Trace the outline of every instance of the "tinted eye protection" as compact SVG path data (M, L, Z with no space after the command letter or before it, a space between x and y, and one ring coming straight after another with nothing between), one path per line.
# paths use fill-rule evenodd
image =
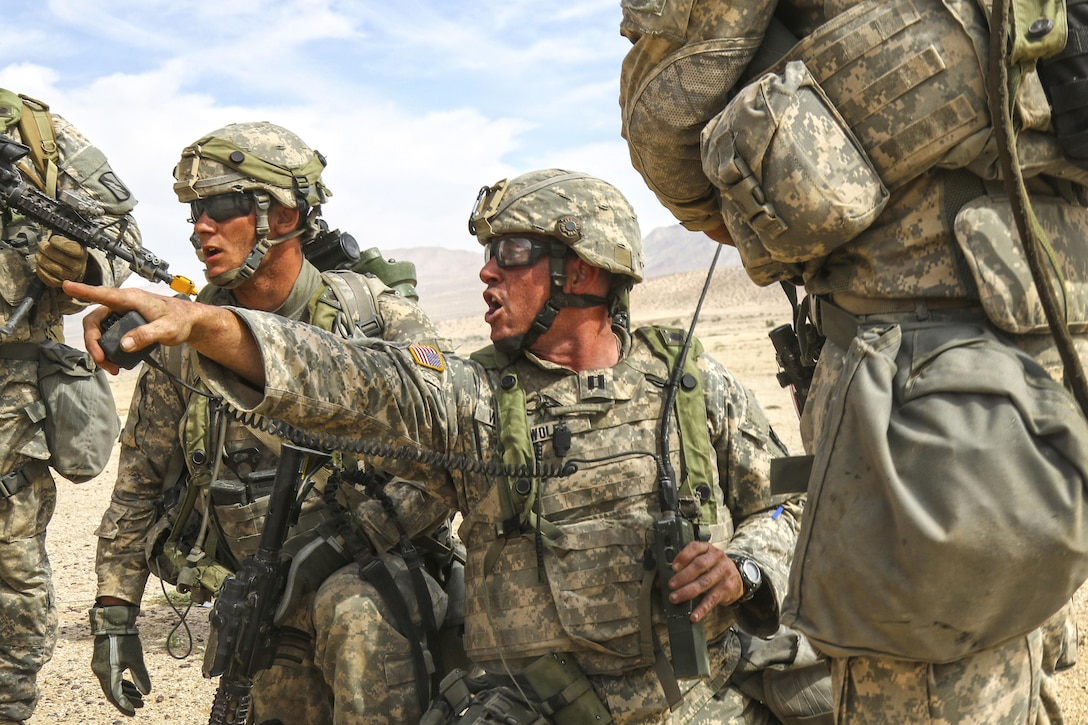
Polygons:
M216 222L224 222L237 217L249 215L253 208L253 199L251 195L243 193L232 193L219 195L197 200L190 203L191 216L190 223L196 223L205 213L212 220Z

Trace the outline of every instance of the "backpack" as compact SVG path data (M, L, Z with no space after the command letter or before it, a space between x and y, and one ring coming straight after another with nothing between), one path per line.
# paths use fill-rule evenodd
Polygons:
M3 127L0 132L17 125L22 141L29 149L29 156L36 174L25 173L27 178L49 196L56 198L59 169L58 165L59 155L55 129L48 105L31 97L14 93L5 89L0 89L0 123ZM22 171L27 172L28 168L24 166Z

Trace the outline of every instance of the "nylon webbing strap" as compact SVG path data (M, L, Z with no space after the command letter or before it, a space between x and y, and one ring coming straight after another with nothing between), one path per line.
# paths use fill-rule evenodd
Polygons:
M1061 0L994 0L991 18L989 103L1003 182L1010 201L1024 253L1038 294L1064 367L1066 382L1084 414L1088 417L1088 384L1067 325L1066 314L1068 307L1064 299L1059 303L1050 274L1057 276L1057 284L1064 297L1065 283L1046 234L1033 211L1019 164L1012 113L1023 70L1011 54L1015 51L1024 62L1031 63L1039 56L1033 51L1025 50L1023 44L1033 39L1031 16L1036 20L1048 17L1040 13L1061 11L1061 21L1065 28L1065 3ZM1061 47L1064 47L1066 31L1061 31ZM1044 268L1043 254L1050 270ZM1027 31L1022 31L1021 26L1027 22ZM1009 37L1015 31L1020 37Z
M26 111L20 120L19 129L25 144L30 148L30 155L39 174L44 181L43 191L51 197L56 199L59 170L57 164L59 157L55 128L47 105L34 99L21 95Z
M427 668L421 640L411 617L408 605L383 561L377 557L367 554L360 561L360 576L375 587L383 599L387 602L400 630L409 642L417 685L417 694L422 712L426 710L429 704L429 692L430 678Z
M30 342L13 342L0 344L0 359L10 360L31 361L36 361L39 357L39 344Z
M45 465L42 461L33 460L0 477L0 499L6 499L26 488L33 482L33 478L40 474Z
M708 432L708 421L702 379L696 360L702 352L702 347L698 340L693 340L690 353L684 361L684 374L676 400L676 407L685 475L680 476L679 490L682 500L698 502L700 507L700 524L713 524L717 522L717 510L714 486L714 466L711 460ZM670 370L676 365L681 349L680 344L672 345L665 338L674 335L681 335L674 340L682 345L683 333L665 328L641 328L635 332L647 342L658 357L666 361ZM704 500L695 486L708 486L709 497Z

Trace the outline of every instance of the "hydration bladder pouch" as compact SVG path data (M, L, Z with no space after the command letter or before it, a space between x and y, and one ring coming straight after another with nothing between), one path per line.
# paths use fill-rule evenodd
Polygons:
M702 133L702 155L704 172L720 191L723 219L751 275L748 260L767 259L788 265L824 257L869 227L885 207L889 193L859 142L802 61L789 62L782 73L769 73L743 88L721 113L711 120ZM766 263L758 266L773 276L760 284L774 281L779 270Z

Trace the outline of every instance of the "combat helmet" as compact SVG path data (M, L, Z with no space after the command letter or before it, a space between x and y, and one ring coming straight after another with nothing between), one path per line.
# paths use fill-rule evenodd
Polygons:
M242 266L208 281L223 287L235 287L254 273L267 252L274 245L300 236L304 242L320 231L320 205L332 194L319 178L326 165L325 158L306 144L299 136L280 126L267 122L232 123L210 133L183 149L181 158L174 170L174 190L179 200L184 203L228 193L243 193L252 195L257 213L257 240L254 248ZM273 199L285 207L299 209L300 221L297 229L282 237L269 239L268 210Z
M550 327L562 307L608 304L615 323L625 325L628 312L628 293L635 283L642 281L644 264L641 236L635 212L626 198L611 184L584 173L559 169L546 169L531 172L481 188L470 215L469 232L476 236L481 245L487 245L493 237L519 233L545 236L556 241L551 256L551 294L527 334L521 338L502 342L504 349L525 349ZM562 292L565 280L563 258L568 248L588 264L612 272L613 280L607 299L591 295L573 295Z

